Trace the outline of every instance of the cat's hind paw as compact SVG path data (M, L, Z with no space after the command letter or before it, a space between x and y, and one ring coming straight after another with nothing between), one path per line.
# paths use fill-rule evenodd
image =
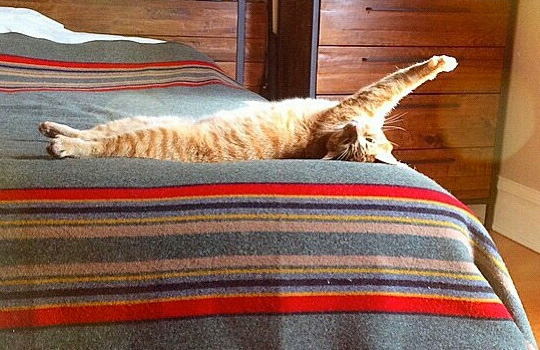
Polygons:
M58 137L53 138L49 144L46 149L49 154L55 158L79 158L84 156L84 146L85 141L76 138L72 138L60 135L56 136Z
M39 124L38 129L41 134L47 137L52 138L56 137L59 133L56 127L56 123L47 121Z
M452 71L456 68L458 64L457 60L454 57L443 55L439 56L434 56L431 58L429 63L431 67L438 70L442 72L448 72Z

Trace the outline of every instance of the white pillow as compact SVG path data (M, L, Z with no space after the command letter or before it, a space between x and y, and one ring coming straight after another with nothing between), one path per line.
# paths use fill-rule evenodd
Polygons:
M53 20L34 10L24 8L0 7L0 33L5 33L14 32L37 38L45 39L61 43L74 44L97 40L124 40L133 41L141 43L161 43L161 40L135 37L128 37L116 35L98 34L78 32L74 32L66 29L62 24Z

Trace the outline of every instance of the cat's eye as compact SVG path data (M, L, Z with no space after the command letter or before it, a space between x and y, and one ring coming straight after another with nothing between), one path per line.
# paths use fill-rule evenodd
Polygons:
M365 140L369 143L375 143L375 140L371 137L365 137Z

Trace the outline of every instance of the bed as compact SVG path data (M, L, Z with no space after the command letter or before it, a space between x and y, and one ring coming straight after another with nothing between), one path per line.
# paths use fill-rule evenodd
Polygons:
M46 153L47 140L36 130L39 122L49 119L82 128L110 120L136 115L200 117L216 111L235 108L263 98L230 79L210 58L190 47L175 43L144 43L126 40L94 40L78 44L66 44L13 32L0 35L0 349L480 349L537 349L534 338L513 283L490 236L469 209L432 180L410 168L378 164L315 160L284 160L194 164L143 159L54 159Z

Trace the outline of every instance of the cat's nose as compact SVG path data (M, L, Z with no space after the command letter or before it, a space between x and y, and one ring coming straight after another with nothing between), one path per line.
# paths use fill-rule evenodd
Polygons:
M360 122L356 120L351 120L350 123L351 127L355 129L357 132L361 132L362 131L360 127Z
M360 123L356 120L354 119L349 122L355 126L358 126L359 124Z

